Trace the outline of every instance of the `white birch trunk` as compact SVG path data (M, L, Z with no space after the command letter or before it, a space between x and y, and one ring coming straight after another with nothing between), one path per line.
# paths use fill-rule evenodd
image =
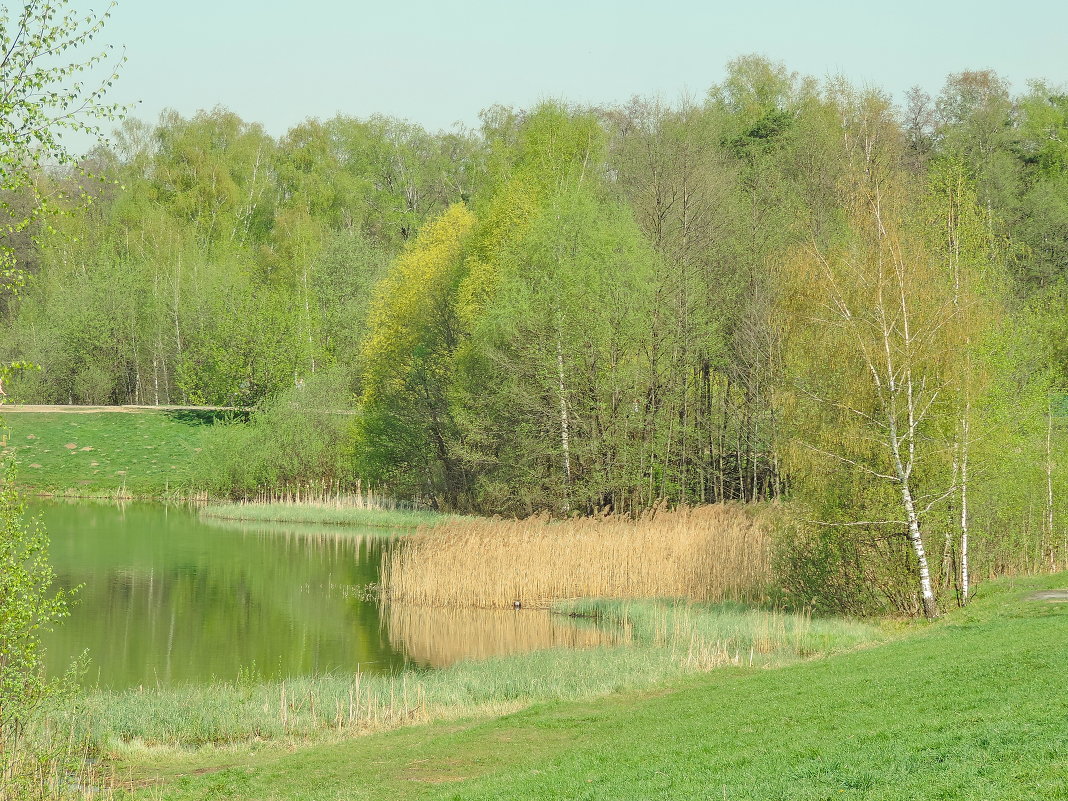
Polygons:
M951 578L951 558L954 533L951 529L947 529L943 545L942 564L940 577L942 586L947 586ZM960 440L954 440L950 487L958 487L960 467ZM950 500L948 509L955 513Z
M961 568L961 603L966 604L969 598L970 588L970 578L968 557L969 537L968 504L968 470L970 402L965 406L965 414L962 419L961 468Z
M309 270L306 253L304 256L302 274L304 314L305 322L305 331L307 343L309 349L308 353L310 365L310 371L312 375L316 372L315 351L315 346L312 328L312 324L310 307Z
M557 354L558 386L561 422L561 441L563 466L566 482L569 488L572 480L569 437L569 417L565 391L562 343L558 336L556 346ZM567 509L571 508L569 498L565 504Z
M874 303L855 313L849 292L840 290L833 262L819 256L831 288L831 303L845 327L852 331L859 356L870 376L879 409L874 414L842 404L835 405L857 414L878 433L877 440L887 449L891 468L886 472L882 465L870 466L846 456L825 451L879 479L897 485L907 528L905 534L916 561L919 593L924 615L930 619L939 616L938 601L933 589L921 518L929 508L918 510L912 482L915 467L922 458L923 426L944 385L925 358L931 333L939 328L922 316L918 318L925 327L916 335L913 331L914 304L922 302L923 284L913 285L909 260L915 256L902 252L900 243L884 225L880 183L876 180L867 199L874 217L878 247L871 260L876 274L864 280L875 294L873 298L865 291L859 303ZM874 146L867 139L864 147ZM860 277L855 271L850 279Z
M895 476L899 485L908 528L908 539L917 560L921 598L924 614L928 618L938 617L939 612L931 581L929 566L923 542L920 518L912 492L910 481L915 459L915 444L917 433L917 417L915 413L915 396L913 388L911 370L906 369L905 374L906 399L908 420L906 433L899 436L896 416L892 408L888 418L888 430ZM895 372L892 368L888 355L889 395L891 401L900 394L901 388L894 379ZM908 454L907 459L903 459L901 449L903 440L907 444Z
M890 341L894 327L883 317L883 342L886 360L887 418L889 441L896 478L899 484L908 527L908 538L917 560L922 606L926 618L938 617L939 612L931 581L929 566L922 537L920 518L912 492L910 481L916 461L916 446L921 415L917 414L918 399L912 369L910 316L900 264L895 264L901 316L900 320L905 348L902 366L896 366ZM907 428L903 434L898 433L897 404L899 398L904 398ZM880 229L883 230L877 198L876 214ZM903 458L901 444L907 447L907 456ZM882 306L882 292L880 286L879 297Z
M174 298L173 317L174 321L176 349L179 356L182 354L182 341L180 329L179 315L180 297L180 286L182 266L181 253L177 258L174 286Z
M1050 556L1051 570L1056 571L1056 564L1054 542L1054 507L1052 477L1053 470L1052 457L1052 402L1048 400L1047 409L1046 456L1045 464L1047 497L1046 496L1046 526L1048 533Z
M928 618L937 617L939 613L931 582L928 562L923 543L919 517L909 485L906 481L902 486L902 497L908 521L908 538L918 562L921 596L924 614Z

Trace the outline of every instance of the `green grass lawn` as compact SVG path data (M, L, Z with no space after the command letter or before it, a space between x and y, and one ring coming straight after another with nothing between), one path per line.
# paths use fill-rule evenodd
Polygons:
M653 691L618 693L594 700L545 703L496 719L414 726L387 733L289 751L267 744L258 752L192 754L171 764L143 765L140 774L172 774L170 781L138 792L138 797L161 799L250 799L298 801L356 799L831 799L910 800L917 799L1068 799L1068 605L1025 600L1036 589L1068 586L1068 574L1054 576L984 584L972 606L885 644L777 669L726 669L675 680Z
M216 417L215 412L161 411L64 413L60 412L13 412L6 415L0 407L0 416L8 428L7 447L19 463L18 484L29 492L66 494L84 496L111 495L120 492L134 496L161 496L185 484L191 475L192 463L200 447L203 433Z

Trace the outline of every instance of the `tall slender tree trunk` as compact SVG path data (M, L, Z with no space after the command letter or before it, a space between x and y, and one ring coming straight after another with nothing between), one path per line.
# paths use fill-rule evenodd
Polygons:
M901 487L903 504L906 511L908 526L908 539L917 559L921 593L921 599L924 615L930 619L938 617L939 613L937 602L932 586L928 562L923 543L919 517L915 505L910 486L906 480Z
M562 341L562 333L558 332L556 344L558 379L558 387L561 423L561 444L564 476L566 484L565 511L570 511L570 491L572 480L570 445L570 430L569 417L564 378L564 371Z
M968 602L970 590L969 555L968 480L969 432L970 401L966 406L961 425L962 434L960 471L961 479L961 514L960 518L961 530L961 601L962 605Z
M679 503L689 503L688 494L690 477L689 476L689 468L691 460L689 451L688 438L690 427L691 406L690 401L689 370L683 373L682 390L682 410L680 432L680 445L681 479L679 483ZM687 356L684 350L683 359Z
M315 346L312 328L310 301L309 274L308 259L305 253L303 260L302 278L303 290L305 337L307 344L310 369L311 374L316 373Z
M1052 453L1052 400L1047 400L1047 425L1045 449L1046 495L1046 511L1045 520L1049 545L1051 571L1056 571L1056 564L1054 538L1054 505L1052 476L1053 472Z
M775 418L774 409L772 409L770 419L770 434L769 438L771 458L772 482L772 487L773 499L777 500L781 498L782 494L781 471L778 456L779 449L778 440L778 431Z
M180 252L177 258L174 287L174 299L173 316L175 331L175 340L177 353L180 357L182 353L182 341L179 318L180 295L180 285L182 268Z
M728 375L726 380L721 403L722 413L720 417L717 478L718 482L718 501L723 503L726 499L726 435L728 424L728 406L730 391L730 380Z
M887 424L887 430L895 476L900 488L908 529L908 538L917 561L922 606L925 617L932 619L939 616L937 600L933 590L928 562L923 541L920 516L917 510L910 482L915 464L915 450L918 434L917 400L911 366L906 363L902 384L895 380L895 371L890 349L887 345L887 384L890 403ZM895 398L904 397L907 429L899 435L898 421L893 406ZM911 335L906 312L902 329L907 343ZM884 342L889 342L889 329L884 328ZM902 293L902 310L907 309ZM903 443L906 449L906 455L901 454Z
M950 582L955 580L955 570L952 563L953 548L955 536L955 532L951 523L947 528L944 539L940 577L940 589L949 586ZM955 441L953 447L952 469L950 487L958 486L960 467L960 441ZM954 497L951 493L947 503L948 520L955 520L957 509L954 501Z

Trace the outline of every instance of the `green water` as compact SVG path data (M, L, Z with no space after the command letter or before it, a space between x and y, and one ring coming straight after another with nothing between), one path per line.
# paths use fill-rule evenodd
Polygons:
M207 524L188 508L143 504L34 504L30 511L42 518L50 535L52 560L62 588L83 585L71 614L46 640L49 671L59 671L85 649L92 659L83 683L110 687L151 686L234 678L278 678L338 670L393 671L407 663L404 654L392 646L381 626L377 606L364 598L358 589L377 580L383 540L380 532L359 533L325 528L238 528Z

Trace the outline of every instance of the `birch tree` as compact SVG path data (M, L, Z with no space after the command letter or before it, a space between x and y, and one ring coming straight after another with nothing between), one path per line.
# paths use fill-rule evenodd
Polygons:
M797 446L807 454L808 470L848 474L856 492L837 518L818 523L866 531L878 538L903 537L912 556L913 583L925 617L939 615L928 553L927 514L954 489L944 485L947 413L952 411L953 375L962 343L952 274L930 249L910 209L911 194L900 160L901 147L884 99L872 95L849 101L842 128L854 168L846 193L851 232L841 244L831 248L807 247L787 266L788 360L800 420L808 424L797 432Z
M953 317L946 322L959 344L958 357L951 366L951 383L956 405L952 471L955 496L950 508L954 511L943 551L943 566L948 566L951 554L959 553L959 568L955 576L961 604L968 602L972 586L969 553L971 541L971 510L975 476L972 459L976 442L991 435L995 419L986 411L993 401L989 393L997 391L994 372L1006 372L998 357L1012 331L1001 299L1007 285L999 254L1006 249L994 232L989 209L982 207L965 165L958 159L943 159L931 165L926 190L932 255L944 264L952 284ZM950 541L953 530L960 536L955 545Z

